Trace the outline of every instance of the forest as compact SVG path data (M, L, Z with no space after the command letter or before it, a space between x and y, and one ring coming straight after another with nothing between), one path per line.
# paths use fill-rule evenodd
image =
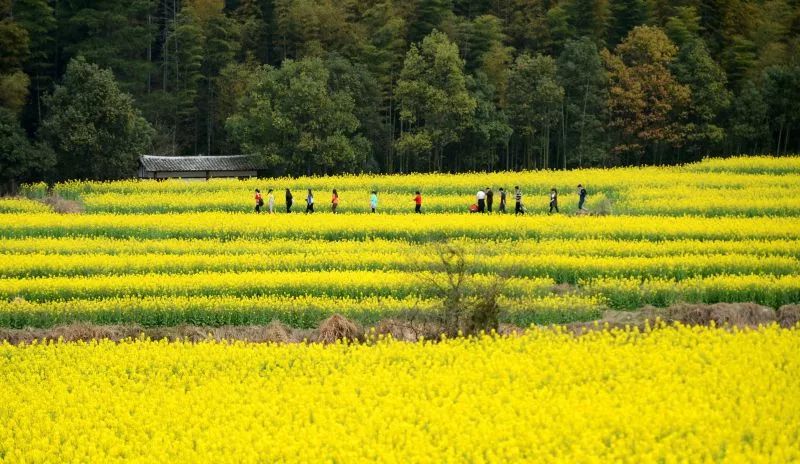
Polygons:
M770 153L778 155L800 151L800 0L231 0L0 0L0 181L7 191L23 181L126 178L135 174L138 155L259 155L273 175L331 174L353 172L456 172L684 163L712 155Z

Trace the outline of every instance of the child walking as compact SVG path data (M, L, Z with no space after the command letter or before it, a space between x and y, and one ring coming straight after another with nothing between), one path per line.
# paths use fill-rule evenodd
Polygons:
M420 191L416 191L415 198L414 196L415 208L415 213L421 214L422 198Z
M336 214L339 203L339 197L336 189L333 189L332 194L331 207L333 215L334 214Z
M378 200L377 191L373 190L371 193L370 198L370 206L372 213L376 213L376 210L378 206Z

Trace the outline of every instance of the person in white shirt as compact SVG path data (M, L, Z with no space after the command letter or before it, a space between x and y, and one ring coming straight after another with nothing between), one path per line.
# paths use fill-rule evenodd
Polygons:
M479 213L484 213L485 211L486 204L485 200L486 198L486 194L484 190L479 190L476 195L478 210Z
M269 189L268 194L268 210L271 215L274 211L275 197L274 199L273 189Z

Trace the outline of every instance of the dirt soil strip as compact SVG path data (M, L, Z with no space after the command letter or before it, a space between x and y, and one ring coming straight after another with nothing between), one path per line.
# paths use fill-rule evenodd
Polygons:
M0 341L16 345L60 340L65 342L86 341L105 339L116 341L139 338L148 338L154 340L186 341L197 342L212 340L244 341L256 343L332 343L342 339L363 341L371 336L390 335L397 340L415 342L421 339L438 340L440 331L435 324L389 319L367 328L361 326L340 315L333 315L314 330L295 329L276 321L266 325L207 327L188 325L146 328L138 325L97 325L85 323L77 323L46 328L0 329ZM786 305L776 311L771 308L750 303L718 303L713 305L693 304L683 304L665 308L646 307L636 311L606 311L603 318L597 321L570 324L566 326L569 331L577 335L606 327L644 327L647 321L654 322L657 318L668 323L678 322L690 325L708 325L712 323L719 327L755 327L776 322L782 327L800 329L800 305ZM513 325L501 324L498 332L502 335L522 334L524 329Z

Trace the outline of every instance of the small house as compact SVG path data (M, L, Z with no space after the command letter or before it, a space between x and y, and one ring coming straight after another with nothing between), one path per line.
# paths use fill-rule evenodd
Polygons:
M174 178L204 180L215 178L241 178L258 176L265 169L258 157L247 155L223 156L168 156L142 155L139 161L139 178L148 179L163 179Z

